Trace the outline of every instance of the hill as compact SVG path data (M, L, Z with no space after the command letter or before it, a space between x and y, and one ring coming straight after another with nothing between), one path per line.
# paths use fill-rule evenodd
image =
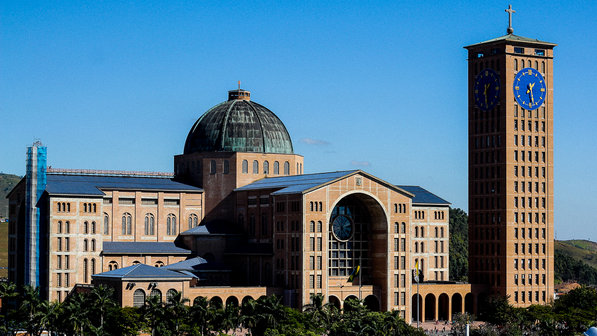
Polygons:
M574 259L582 261L590 266L597 268L597 242L594 242L586 240L564 240L560 241L555 241L555 249L573 258Z
M13 188L22 178L16 175L0 173L0 218L8 217L8 201L6 198L7 195Z

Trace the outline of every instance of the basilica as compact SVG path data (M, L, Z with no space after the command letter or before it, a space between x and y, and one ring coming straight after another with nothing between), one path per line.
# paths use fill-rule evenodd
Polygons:
M174 155L174 173L160 173L48 168L47 148L38 142L28 148L26 175L9 194L9 279L18 284L38 285L45 299L62 301L78 289L100 285L111 286L121 306L141 306L150 295L166 300L178 290L193 303L196 298L205 297L214 305L234 305L266 295L278 295L284 304L299 309L310 303L313 294L321 294L326 302L342 308L347 298L358 298L372 310L396 310L405 320L450 320L455 312L477 313L486 295L502 295L517 307L550 303L553 297L554 216L553 211L553 43L514 35L510 26L506 35L468 46L469 152L469 284L449 281L449 202L420 186L404 185L358 170L339 171L304 174L304 157L294 152L292 140L283 122L272 111L251 99L251 92L239 88L228 92L228 99L204 112L189 130L182 154Z

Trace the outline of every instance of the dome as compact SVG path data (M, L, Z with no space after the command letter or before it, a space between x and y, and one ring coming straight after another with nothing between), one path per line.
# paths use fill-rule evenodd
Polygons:
M245 152L266 153L293 154L293 148L290 136L285 126L275 114L264 106L250 100L250 92L240 89L229 91L229 97L228 101L216 105L203 114L194 124L187 137L184 150L184 154L199 152Z

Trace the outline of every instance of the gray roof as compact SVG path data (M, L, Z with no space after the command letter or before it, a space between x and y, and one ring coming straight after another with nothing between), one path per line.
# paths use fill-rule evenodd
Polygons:
M451 203L445 200L423 188L419 186L398 185L398 187L411 193L415 195L412 199L412 203L416 205L432 205L449 206Z
M184 150L184 155L196 152L245 152L293 154L293 148L290 136L284 124L273 112L258 103L248 100L232 99L214 106L202 115L192 127L187 137Z
M553 43L541 41L536 39L528 38L512 34L508 34L503 36L478 43L477 43L463 47L468 49L468 48L480 45L503 41L506 42L515 42L535 44L547 46L551 46L552 47L558 45Z
M194 276L188 274L184 274L170 270L165 269L162 267L158 268L143 264L134 265L97 274L91 276L94 278L105 278L128 279L148 279L152 280L177 279L190 279Z
M124 255L154 254L183 255L187 255L193 253L189 250L175 246L175 244L171 242L103 242L103 249L102 254L107 255L113 254Z
M201 265L207 264L207 261L203 258L199 257L196 257L189 259L172 264L165 266L161 268L179 271L194 271L198 269L199 269L200 264Z
M51 195L78 195L103 196L104 194L100 189L119 190L156 190L193 192L202 192L202 189L189 185L174 181L168 178L148 177L122 176L90 175L60 174L55 174L49 173L47 176L47 182L46 191Z
M245 191L267 189L279 189L271 194L274 195L302 193L318 186L329 183L346 176L359 172L359 170L352 170L350 171L342 171L321 173L289 176L265 178L254 182L248 185L235 189L235 191Z

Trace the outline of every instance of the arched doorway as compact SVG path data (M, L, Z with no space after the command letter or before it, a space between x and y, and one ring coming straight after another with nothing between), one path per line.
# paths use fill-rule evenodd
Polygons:
M226 302L226 306L231 306L229 305L235 306L239 306L239 302L237 298L233 296L231 296L227 298Z
M355 309L357 305L361 304L360 303L358 299L355 295L350 295L345 298L343 306L344 311L351 311Z
M339 299L335 296L329 296L329 303L335 307L339 310L341 309L341 304Z
M422 321L423 317L423 313L422 308L424 303L421 296L422 295L416 294L412 296L411 308L412 314L412 320L413 322ZM418 308L418 316L417 313L417 306Z
M221 298L217 296L213 297L209 300L209 305L214 308L219 309L223 308L223 303Z
M364 301L364 304L369 310L374 311L379 311L380 307L379 306L379 300L374 295L370 295L366 297Z
M437 318L435 314L436 310L436 300L435 295L431 294L427 294L425 298L425 318L426 322L428 320L435 321Z
M471 293L467 293L465 296L465 312L470 314L474 314L474 295Z
M449 312L450 306L449 301L449 297L447 294L443 293L439 296L438 305L438 320L446 321L450 319Z
M455 293L452 297L452 316L454 316L454 314L461 313L463 313L462 308L462 295L458 293Z
M246 303L252 300L255 300L250 296L245 296L242 300L242 305L248 304Z
M386 213L379 201L372 196L362 192L348 194L341 198L333 207L329 219L328 236L329 234L328 274L331 279L345 279L352 274L356 267L360 267L359 275L353 280L353 286L364 285L375 285L383 287L388 275L388 269L384 267L373 270L373 265L386 265L388 261L388 242L387 235L373 233L381 232L388 232ZM383 259L377 261L373 259Z

